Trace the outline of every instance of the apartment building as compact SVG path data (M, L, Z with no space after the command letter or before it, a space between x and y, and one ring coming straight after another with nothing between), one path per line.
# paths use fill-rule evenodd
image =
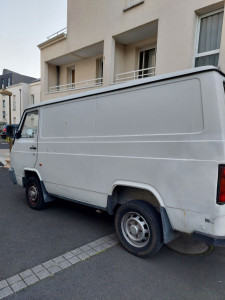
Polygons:
M41 101L100 87L135 79L162 74L205 65L215 65L225 72L225 40L225 36L224 1L212 0L118 0L111 1L101 0L68 0L67 9L67 28L51 36L38 46L41 52Z
M19 123L24 110L30 105L40 102L40 80L36 80L32 82L29 84L24 82L8 86L6 89L12 93L11 100L11 121L14 125ZM0 96L0 121L6 122L9 123L9 96L1 95Z
M23 82L24 83L30 83L37 79L29 76L23 75L19 73L7 69L3 69L2 75L0 75L0 79L1 89L6 89L6 88L19 83Z

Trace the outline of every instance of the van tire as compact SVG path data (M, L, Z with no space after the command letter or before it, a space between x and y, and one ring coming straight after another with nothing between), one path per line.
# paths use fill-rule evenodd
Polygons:
M44 200L43 194L39 179L35 177L29 177L26 183L26 196L28 204L31 208L37 210L41 210L45 208L46 204Z
M116 213L115 220L115 227L120 240L122 244L128 251L137 256L147 256L155 254L162 247L163 243L162 225L160 215L152 206L145 202L140 200L132 200L120 206Z

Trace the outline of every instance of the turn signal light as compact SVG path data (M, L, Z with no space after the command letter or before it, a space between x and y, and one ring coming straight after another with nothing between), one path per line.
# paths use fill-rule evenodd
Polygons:
M219 165L219 171L218 180L217 197L217 203L220 204L225 204L225 166L223 165Z

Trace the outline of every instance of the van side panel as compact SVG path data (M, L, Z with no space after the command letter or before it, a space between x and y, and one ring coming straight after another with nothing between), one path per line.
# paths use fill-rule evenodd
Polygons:
M105 208L107 204L107 196L112 194L112 188L116 182L131 182L147 186L158 193L163 202L173 228L179 231L190 233L197 231L212 234L225 235L225 215L225 208L216 204L218 165L225 164L225 123L224 92L222 88L222 76L215 72L209 72L147 84L90 96L80 100L72 100L40 108L40 126L38 142L38 160L36 166L42 177L48 192L63 197L90 203Z
M40 127L38 151L38 161L36 166L42 176L42 179L49 193L71 199L74 199L86 202L95 202L95 196L91 193L94 189L93 158L93 149L95 118L95 101L91 100L87 101L72 101L47 107L42 107L40 114Z

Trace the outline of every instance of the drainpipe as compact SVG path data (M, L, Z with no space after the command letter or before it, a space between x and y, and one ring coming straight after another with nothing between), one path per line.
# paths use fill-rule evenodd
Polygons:
M19 89L20 93L20 120L21 118L21 89Z

